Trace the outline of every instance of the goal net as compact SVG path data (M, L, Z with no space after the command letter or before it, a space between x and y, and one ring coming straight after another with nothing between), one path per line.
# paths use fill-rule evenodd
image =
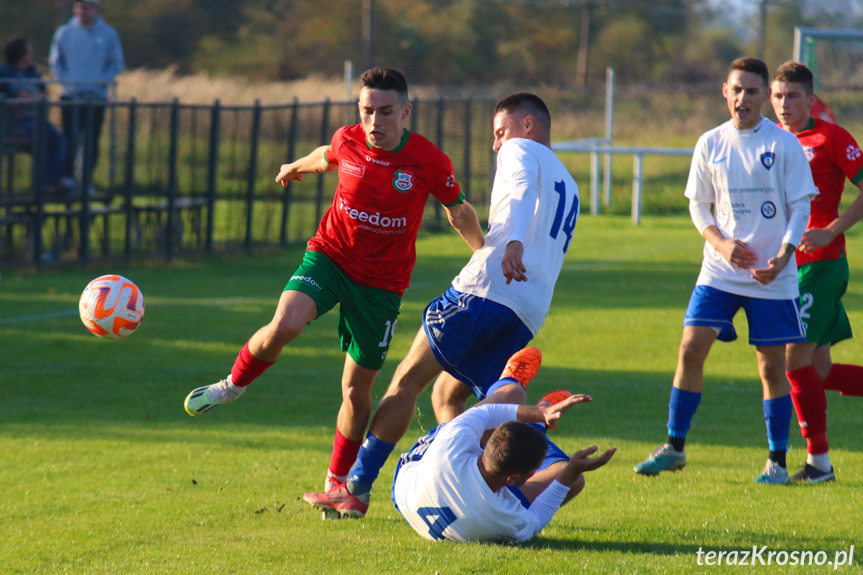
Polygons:
M795 28L794 59L806 65L812 70L815 77L815 89L847 89L863 87L863 30L803 28Z

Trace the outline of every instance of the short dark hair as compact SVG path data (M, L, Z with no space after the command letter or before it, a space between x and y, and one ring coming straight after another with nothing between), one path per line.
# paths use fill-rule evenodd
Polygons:
M514 421L509 421L498 427L488 439L483 456L483 462L488 472L494 475L502 475L523 474L537 468L544 459L547 448L545 435L537 429L525 423Z
M765 86L769 86L769 72L765 63L759 59L751 57L742 57L734 60L730 65L728 73L730 75L733 71L738 70L756 74L760 76Z
M811 70L803 64L795 61L787 61L777 68L773 80L780 82L797 83L803 86L807 96L814 93L814 76Z
M402 72L394 68L374 67L364 72L360 79L362 88L385 90L392 90L397 92L402 100L408 101L408 86L406 78Z
M26 38L22 36L14 37L7 42L4 50L6 62L10 65L15 65L27 54L29 42Z
M551 124L551 117L547 106L543 100L538 96L534 94L525 92L518 92L510 95L500 100L495 107L495 115L501 112L512 113L520 111L533 116L541 124L550 130Z

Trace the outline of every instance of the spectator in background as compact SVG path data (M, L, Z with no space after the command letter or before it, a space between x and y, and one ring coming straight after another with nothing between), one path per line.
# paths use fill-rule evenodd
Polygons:
M33 63L33 47L25 37L15 37L7 42L4 49L6 63L0 67L0 96L13 99L28 99L37 100L46 96L45 86ZM45 183L47 187L59 187L62 183L71 187L71 182L61 182L67 149L65 139L52 124L46 123L46 136ZM37 107L34 103L13 106L8 117L0 120L6 122L4 134L14 136L21 136L36 141L37 131Z
M63 130L70 144L65 176L74 177L75 158L78 147L89 140L91 148L84 154L85 166L84 180L89 180L97 163L100 138L109 86L124 67L124 56L119 36L114 28L105 23L98 13L100 0L75 0L73 7L74 17L55 31L50 50L50 65L55 76L62 84L61 100L99 102L93 108L92 123L88 122L87 105L63 106Z

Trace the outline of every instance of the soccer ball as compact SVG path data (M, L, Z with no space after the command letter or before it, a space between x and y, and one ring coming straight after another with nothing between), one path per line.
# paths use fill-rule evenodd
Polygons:
M133 333L139 326L145 310L143 295L135 283L120 275L103 275L91 281L83 291L79 301L79 311L80 317L86 328L96 336L107 339L121 339Z

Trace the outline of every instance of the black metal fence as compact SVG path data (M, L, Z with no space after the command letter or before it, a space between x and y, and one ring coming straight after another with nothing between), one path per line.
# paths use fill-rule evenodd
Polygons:
M179 102L145 103L136 101L107 103L98 163L92 176L86 166L94 165L89 146L83 145L78 152L78 175L73 187L46 186L46 129L49 122L57 124L61 106L95 106L92 102L0 100L0 266L40 266L68 262L83 263L198 254L283 246L303 242L313 235L336 187L335 171L283 187L273 181L281 165L327 143L337 127L358 122L356 102L293 103L275 106L184 105ZM494 101L483 99L443 99L415 100L408 128L427 137L449 155L467 198L478 205L487 205L494 164L491 123ZM31 134L16 133L13 117L22 106L36 106L36 130ZM440 206L426 210L424 225L441 226ZM94 115L89 109L81 116L90 122Z

